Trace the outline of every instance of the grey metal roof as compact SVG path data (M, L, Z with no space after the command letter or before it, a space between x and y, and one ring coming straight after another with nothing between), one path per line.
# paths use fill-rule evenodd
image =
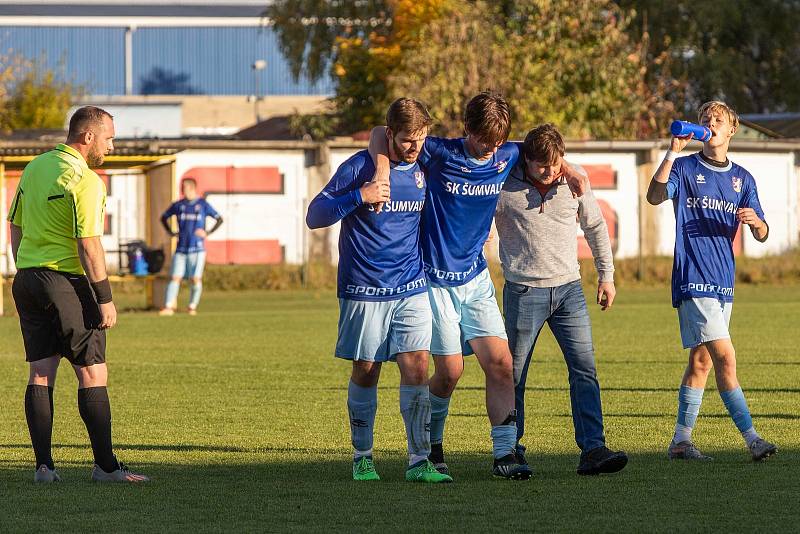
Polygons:
M776 113L772 114L744 114L741 118L750 122L764 129L768 130L786 138L796 139L800 138L800 113Z
M146 4L88 4L74 3L52 4L0 4L0 16L31 16L54 17L62 16L79 17L112 17L223 17L261 17L267 2L261 5L243 4L239 5L177 4L164 4L160 5Z

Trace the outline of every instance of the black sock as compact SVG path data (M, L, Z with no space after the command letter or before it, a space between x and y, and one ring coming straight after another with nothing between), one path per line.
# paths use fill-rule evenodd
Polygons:
M51 444L53 420L53 387L38 385L28 385L25 394L25 410L27 422L36 460L36 468L43 464L54 470L54 465L51 453Z
M78 403L80 415L86 426L91 442L95 463L106 472L112 472L119 468L113 453L111 435L111 417L110 404L107 392L107 388L104 386L78 389Z

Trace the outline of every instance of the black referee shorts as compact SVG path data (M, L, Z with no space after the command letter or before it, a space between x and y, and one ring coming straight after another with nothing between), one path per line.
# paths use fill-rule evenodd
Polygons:
M14 278L12 292L20 320L26 354L26 361L31 362L55 356L66 357L72 364L83 367L105 362L106 332L98 328L101 318L97 301L86 276L59 272L47 269L31 268L19 270Z

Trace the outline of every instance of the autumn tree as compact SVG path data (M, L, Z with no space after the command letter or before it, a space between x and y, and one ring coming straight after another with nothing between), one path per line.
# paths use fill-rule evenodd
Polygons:
M10 131L28 129L60 129L64 127L68 111L73 102L82 92L82 87L61 80L54 71L43 66L43 60L30 61L18 56L8 56L0 60L0 115L0 131Z
M327 17L335 7L337 15L353 14L354 1L323 2L328 8L312 22L285 24L290 18L279 13L291 3L298 12L309 13L313 0L276 1L271 7L278 36L297 73L314 74L321 63L311 63L312 50L329 50L326 56L336 83L335 107L345 129L352 132L381 123L385 107L397 96L413 96L428 104L437 123L437 133L460 136L462 108L469 97L486 88L505 94L514 110L514 136L520 138L532 125L546 121L555 122L570 137L636 138L653 134L674 110L659 92L677 88L648 82L647 49L627 31L632 15L609 0L578 0L571 2L548 0L487 1L423 0L387 0L386 4L373 2L380 24L364 25L364 10L360 10L361 25L343 17ZM301 11L299 4L309 4Z
M715 98L725 100L740 112L761 113L800 110L800 60L800 1L766 0L758 2L747 0L718 0L714 2L675 0L668 2L653 0L616 0L622 8L636 13L628 32L634 37L645 34L649 36L650 43L646 60L651 66L648 72L648 83L655 84L671 78L685 80L687 93L665 94L667 99L673 102L679 110L691 117L702 102ZM668 73L657 58L669 56Z

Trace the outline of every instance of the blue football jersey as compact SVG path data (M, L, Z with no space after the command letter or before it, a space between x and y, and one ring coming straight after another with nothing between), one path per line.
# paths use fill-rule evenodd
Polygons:
M362 201L359 189L374 176L375 168L367 150L355 154L341 164L328 184L309 206L307 217L308 227L315 228L329 226L340 220L338 282L338 297L351 300L378 301L394 300L425 292L427 288L426 278L423 270L419 238L420 217L425 201L426 182L425 175L418 164L392 164L390 174L391 201L385 203L381 213L376 212Z
M438 285L457 286L465 284L486 268L486 262L482 250L489 233L497 202L505 180L519 158L519 146L514 143L504 143L489 160L480 161L469 156L465 146L465 138L451 139L427 137L419 159L428 176L428 191L422 221L422 246L425 271L430 281Z
M726 302L732 302L734 294L734 264L733 241L740 225L735 212L740 208L752 208L761 220L765 220L758 196L755 180L749 172L740 166L729 161L723 168L704 161L699 153L675 159L667 185L668 196L673 200L676 222L676 237L672 278L672 303L675 308L684 300L696 297L714 297Z
M163 214L161 218L177 217L179 230L176 252L185 253L204 251L204 238L197 236L194 232L199 229L205 230L206 217L219 218L218 212L202 197L191 201L182 199L172 204Z

